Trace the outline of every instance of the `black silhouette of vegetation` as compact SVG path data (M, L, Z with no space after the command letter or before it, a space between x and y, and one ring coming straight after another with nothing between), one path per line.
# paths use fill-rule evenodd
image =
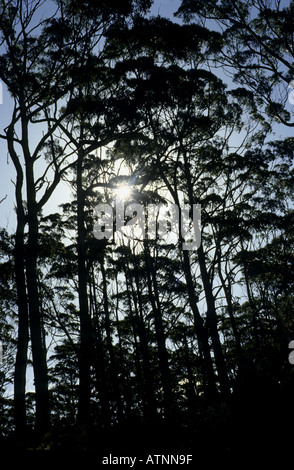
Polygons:
M193 455L193 462L258 453L271 458L281 442L285 450L291 444L287 429L293 417L294 371L288 360L288 343L294 339L293 314L294 285L293 250L293 163L294 141L289 132L294 124L288 93L293 74L294 40L294 2L267 1L184 0L174 19L148 15L151 0L107 1L41 0L0 1L0 78L9 92L13 106L7 127L1 130L0 138L6 142L8 157L15 170L15 233L1 229L0 252L0 339L4 350L0 373L0 442L3 449L131 454L153 452ZM103 202L115 206L115 186L126 181L131 190L127 203L149 204L201 204L201 244L196 250L184 250L180 233L176 240L118 238L100 241L93 236L94 207ZM35 378L33 390L26 387L29 373ZM55 193L62 194L58 207L52 204ZM286 136L277 138L276 128Z

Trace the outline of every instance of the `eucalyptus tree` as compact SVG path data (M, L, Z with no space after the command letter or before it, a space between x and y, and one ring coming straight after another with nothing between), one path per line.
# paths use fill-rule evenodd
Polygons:
M49 401L45 338L42 323L37 275L38 233L38 217L41 210L49 199L59 182L61 173L68 164L61 147L55 145L54 133L59 122L52 122L51 115L55 113L58 100L68 92L69 85L65 79L66 73L63 66L65 62L63 49L59 57L51 55L51 40L46 31L56 14L55 10L43 20L37 19L42 7L42 2L34 1L10 1L1 3L0 27L1 55L1 78L10 93L13 107L9 122L1 138L7 142L8 153L14 165L16 173L15 193L17 222L15 244L15 271L17 291L18 319L18 344L15 368L15 416L17 429L23 433L25 426L25 384L29 328L33 355L36 395L36 426L41 433L47 430L49 425ZM49 156L46 161L44 150L47 146ZM28 232L26 247L24 239L26 228ZM43 163L39 165L41 154ZM31 138L34 131L35 139ZM38 132L41 127L44 132Z
M291 0L285 2L264 0L260 1L254 0L247 2L243 0L235 1L231 0L218 2L213 1L203 2L196 0L183 0L177 14L189 23L194 22L205 25L213 31L218 30L222 35L224 47L214 59L214 64L226 70L235 82L242 85L242 95L255 99L255 116L270 121L274 120L290 128L294 126L292 109L293 101L293 53L293 24L294 6Z

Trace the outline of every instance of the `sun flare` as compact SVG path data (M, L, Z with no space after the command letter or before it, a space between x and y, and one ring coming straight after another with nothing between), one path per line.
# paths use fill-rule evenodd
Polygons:
M128 199L131 195L132 190L131 189L129 185L124 185L126 184L118 186L115 190L115 194L117 199L121 199L124 200Z

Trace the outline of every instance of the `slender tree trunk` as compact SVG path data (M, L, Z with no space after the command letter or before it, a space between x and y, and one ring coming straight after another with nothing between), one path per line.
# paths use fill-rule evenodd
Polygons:
M188 404L190 415L192 418L195 416L196 410L196 402L195 383L195 379L193 374L192 363L191 365L190 355L187 338L186 333L187 332L184 332L183 343L185 359L185 361L187 369L187 377L188 381L187 388L187 394Z
M252 294L252 290L250 284L250 279L248 273L248 268L246 260L244 258L243 265L243 269L244 277L247 293L248 301L251 309L252 321L253 328L254 334L254 338L256 346L257 347L259 346L260 342L258 327L258 317L259 311L257 310L253 295ZM245 252L245 248L244 243L242 237L240 237L240 240L242 252Z
M212 341L212 345L215 357L215 361L221 390L224 395L230 395L230 390L228 376L227 374L225 361L220 340L218 328L217 323L217 317L215 305L215 300L213 295L212 288L206 266L205 258L202 243L197 251L201 275L205 293L207 308L207 324L210 336Z
M116 404L119 421L122 421L124 415L119 382L118 377L118 372L117 361L114 350L112 342L111 329L110 317L108 296L107 285L107 281L104 263L103 259L100 264L101 271L102 277L103 293L104 311L105 317L106 339L110 360L110 373L112 388L113 386L114 401Z
M94 363L96 378L97 387L100 403L100 409L102 422L105 427L109 427L111 422L111 416L109 400L109 390L108 377L106 371L106 363L104 349L101 332L101 325L99 321L99 315L100 315L96 290L94 268L92 271L91 280L92 288L91 301L93 316L93 327L96 330L94 334L95 342L93 345L93 354L95 351L94 359Z
M120 372L122 387L123 399L122 401L119 395L119 401L124 403L125 415L127 419L131 417L132 403L132 393L130 381L130 369L127 362L124 357L124 352L122 340L122 334L121 330L119 317L118 308L116 310L116 314L117 334L118 340L119 360L116 361L118 364ZM141 370L140 365L138 359L138 350L136 334L136 328L134 324L132 306L129 301L129 314L130 314L133 333L134 339L135 361L138 378L140 377L141 383ZM130 298L128 295L128 301Z
M143 310L143 304L142 300L138 272L135 268L135 276L136 292L132 287L132 294L135 307L135 312L137 320L138 326L138 331L140 342L140 351L142 359L143 370L144 380L144 393L146 401L146 418L153 420L157 417L157 409L155 395L154 384L154 380L152 374L150 358L150 353L148 345L148 339L145 325L144 321Z
M15 365L14 387L15 420L16 432L20 440L24 440L26 431L26 404L25 400L26 386L27 352L28 352L29 332L28 309L28 302L26 288L25 265L24 234L24 229L25 225L22 207L17 209L17 225L15 241L15 274L17 294L18 314L18 328L17 349Z
M241 342L241 335L238 329L235 317L234 316L234 311L232 293L232 288L231 283L229 279L226 280L223 275L222 270L220 252L220 247L217 241L217 248L219 252L218 259L218 271L221 282L225 295L229 317L230 319L231 325L235 340L235 344L238 361L238 367L241 368L243 360L243 356Z
M26 385L27 356L29 337L28 304L26 285L25 264L25 246L24 241L25 217L22 200L23 172L16 152L13 143L13 126L9 126L7 134L8 149L17 173L17 177L15 189L16 201L17 225L15 238L14 259L16 288L17 292L18 320L17 348L15 364L14 379L14 412L16 432L19 444L24 442L26 437L26 399L25 401Z
M77 174L76 178L77 194L77 212L78 242L77 250L78 258L78 288L79 306L80 328L80 343L79 366L79 397L78 420L80 425L88 425L90 422L90 366L92 345L91 322L89 312L87 287L88 277L88 272L86 264L85 228L84 213L85 197L82 184L83 166L83 151L81 151L77 162Z
M195 293L194 281L193 280L189 255L187 250L182 250L183 256L183 265L190 307L193 312L195 331L199 347L200 354L203 359L203 380L207 398L213 399L216 394L216 383L212 360L210 351L208 331L204 324L197 305L198 299ZM161 175L176 204L180 209L180 203L178 195L176 172L174 173L173 186L167 177L164 171L160 168ZM191 179L190 168L186 157L186 153L184 149L182 149L185 161L185 166L184 166L190 206L193 207L194 200L193 193L193 187ZM179 240L182 246L183 240L181 226L181 216L179 216Z
M27 301L24 258L24 224L18 221L15 240L15 274L17 295L18 313L18 327L17 350L15 363L14 382L14 396L15 418L16 433L19 441L23 441L25 439L26 427L26 405L25 401L26 383L27 356L29 336L28 308Z
M38 248L38 220L35 196L33 169L33 164L29 159L26 164L27 193L28 215L28 240L26 258L26 271L29 313L30 327L32 350L36 395L36 429L39 435L46 433L50 425L50 412L48 382L48 376L46 354L46 348L43 328L41 314L38 284L37 264Z
M170 374L168 352L166 348L166 340L162 318L162 314L161 312L157 286L157 282L152 259L149 252L148 246L145 242L144 248L146 267L149 296L152 307L154 317L155 331L157 343L159 363L163 392L164 415L167 420L172 419L175 404L172 389L171 378Z
M202 371L204 388L207 396L209 399L213 399L216 394L216 379L213 367L213 364L210 351L209 340L207 328L205 327L197 305L198 300L195 291L191 270L189 255L187 250L183 250L183 257L185 278L187 286L189 302L193 314L194 322L194 326L199 348L200 354L203 360L203 367Z
M134 274L135 290L129 266L128 259L126 257L125 273L127 292L129 304L129 308L133 330L135 346L136 367L137 373L137 381L139 386L139 390L142 397L143 409L144 416L146 420L152 419L153 420L157 417L156 410L156 406L154 394L154 388L151 371L149 356L148 343L143 317L141 297L138 274L138 267L136 264L136 257L133 255L133 261L136 267ZM139 343L137 340L137 335L139 338Z
M25 105L21 105L22 147L25 161L26 175L27 206L28 228L28 241L25 261L27 290L29 310L29 320L31 339L36 397L36 431L40 437L48 431L50 424L50 412L48 382L48 376L46 356L46 348L41 315L37 268L38 248L38 209L36 201L36 196L34 176L34 161L30 153L28 135L28 119L26 115Z

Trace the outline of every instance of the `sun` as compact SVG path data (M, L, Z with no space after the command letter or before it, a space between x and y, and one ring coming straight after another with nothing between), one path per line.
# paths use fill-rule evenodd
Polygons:
M117 199L125 200L129 198L130 198L132 191L129 185L123 184L124 185L119 185L115 190L115 194Z

